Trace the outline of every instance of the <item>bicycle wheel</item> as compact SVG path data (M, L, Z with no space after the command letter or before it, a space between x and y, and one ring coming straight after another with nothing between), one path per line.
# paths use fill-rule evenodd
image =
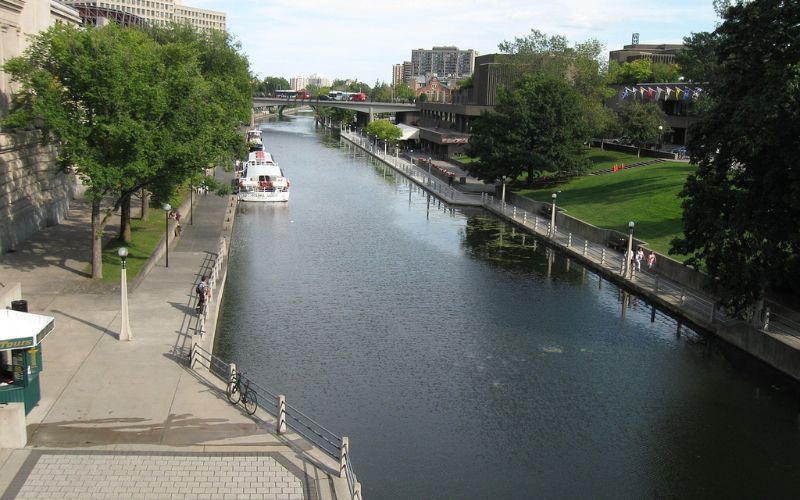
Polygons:
M239 402L241 398L241 393L238 385L234 380L228 384L227 391L227 396L230 403L235 405Z
M244 402L245 409L249 415L253 415L257 409L257 394L251 390L247 392Z

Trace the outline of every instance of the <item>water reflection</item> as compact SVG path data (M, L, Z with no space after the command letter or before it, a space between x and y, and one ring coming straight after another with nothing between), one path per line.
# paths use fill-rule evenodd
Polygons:
M351 438L352 456L367 498L497 498L696 497L713 495L739 497L792 496L800 462L799 403L791 385L772 373L747 368L736 351L693 332L638 298L625 293L542 242L480 211L453 209L349 148L339 146L303 118L267 125L264 140L293 180L292 201L282 208L246 206L237 215L217 350L331 429Z

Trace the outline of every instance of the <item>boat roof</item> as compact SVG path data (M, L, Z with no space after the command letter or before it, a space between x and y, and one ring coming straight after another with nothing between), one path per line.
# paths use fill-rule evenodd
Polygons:
M269 163L276 164L275 160L271 153L262 150L258 150L249 153L248 158L248 163Z

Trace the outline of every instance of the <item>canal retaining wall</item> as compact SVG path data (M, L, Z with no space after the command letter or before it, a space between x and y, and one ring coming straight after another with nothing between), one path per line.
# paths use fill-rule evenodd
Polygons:
M485 195L481 197L482 206L506 221L556 247L584 265L596 271L621 287L637 294L686 323L712 334L800 382L800 338L767 329L768 322L751 323L727 316L719 309L716 298L708 293L709 277L692 268L663 255L658 255L657 272L631 273L623 261L621 252L608 247L611 242L625 240L628 236L612 230L598 228L557 210L556 228L550 229L550 218L542 214L551 204L522 198L512 193L506 193L506 202ZM455 199L450 190L441 190L438 179L420 182L418 177L428 175L417 167L412 174L405 164L400 165L395 158L351 140L347 134L342 134L346 140L413 181L426 190L448 202L448 197ZM634 246L646 246L646 241L634 240Z

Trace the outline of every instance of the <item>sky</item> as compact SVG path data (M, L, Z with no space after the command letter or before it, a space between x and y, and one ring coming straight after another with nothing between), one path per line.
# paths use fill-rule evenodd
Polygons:
M606 45L606 53L631 43L632 33L638 33L642 44L679 43L692 33L714 30L719 20L710 0L582 0L559 1L547 0L371 0L354 0L335 2L319 0L183 0L183 5L226 12L228 30L241 45L251 64L251 70L257 77L276 76L287 78L317 74L330 78L356 79L372 86L377 81L391 83L393 65L411 59L412 49L430 49L435 46L455 46L462 50L473 49L480 54L495 53L500 42L526 36L535 28L549 35L565 35L571 44L594 38Z

